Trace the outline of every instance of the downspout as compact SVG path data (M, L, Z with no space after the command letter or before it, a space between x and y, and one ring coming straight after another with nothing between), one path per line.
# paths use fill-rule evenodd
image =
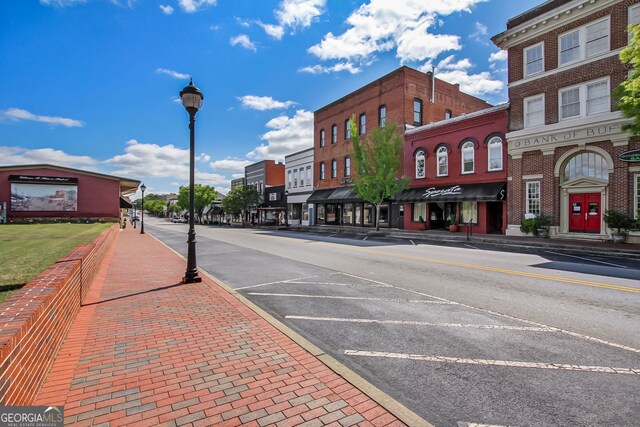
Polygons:
M431 75L432 79L432 87L431 102L432 104L435 103L435 68L436 67L432 66L432 71Z

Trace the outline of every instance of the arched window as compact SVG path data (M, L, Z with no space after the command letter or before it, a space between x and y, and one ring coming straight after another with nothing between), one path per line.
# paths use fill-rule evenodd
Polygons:
M437 176L448 176L448 151L447 147L443 145L439 148L438 148L436 153L438 170L437 168Z
M451 110L447 109L445 111L445 119L451 119L453 117L452 114Z
M418 150L415 155L415 178L418 179L423 179L426 177L425 158L425 154L424 150Z
M468 141L463 144L461 148L462 154L462 174L470 173L474 173L474 151L475 147L473 141Z
M563 182L568 182L587 177L608 181L608 168L607 161L600 154L593 152L583 152L577 154L568 161L564 167Z
M497 136L490 139L487 145L488 149L488 171L503 170L503 159L502 152L503 142L501 138Z
M333 179L337 177L337 160L335 159L333 159L331 163L331 178Z

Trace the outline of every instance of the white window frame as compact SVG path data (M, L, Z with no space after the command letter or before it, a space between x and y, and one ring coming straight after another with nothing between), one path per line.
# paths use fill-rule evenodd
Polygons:
M287 187L290 188L292 187L292 172L290 169L287 173L287 179L288 183Z
M498 171L503 169L503 146L504 142L503 139L498 136L494 136L488 141L487 145L488 171ZM491 168L491 158L492 144L495 148L495 146L499 146L500 160L500 167L496 168Z
M324 180L325 178L325 163L323 162L321 162L319 168L319 178L320 180Z
M365 135L366 133L366 113L362 113L359 117L359 134L361 135Z
M332 144L336 144L338 139L338 128L337 124L333 124L331 128L332 134L331 138L331 142Z
M306 186L310 186L311 184L311 166L307 166L306 169Z
M470 174L475 172L475 146L474 142L470 141L466 141L461 148L461 174ZM471 159L472 165L472 169L469 171L465 171L465 161L464 156L465 152L470 152L472 156Z
M611 110L611 91L610 78L608 75L607 77L586 82L576 85L565 87L558 90L558 109L559 121L564 121L602 114L609 113ZM587 89L589 86L601 83L606 81L608 88L606 92L609 96L608 108L604 111L590 114L587 114ZM575 89L579 88L579 94L580 112L578 116L564 117L562 115L562 93Z
M524 49L523 54L523 64L524 76L527 77L535 75L544 72L545 68L544 55L544 41L539 43L535 44ZM529 73L527 69L528 62L527 61L527 53L537 48L541 48L541 58L540 60L542 65L540 70L533 72Z
M478 201L460 201L460 221L464 224L468 224L470 218L473 225L478 223Z
M541 94L532 96L523 99L524 121L524 126L525 128L545 125L546 120L545 119L545 94ZM540 99L542 103L542 122L538 124L531 124L529 120L529 107L528 109L529 102L537 100Z
M415 179L425 179L426 177L426 155L424 150L421 149L416 152L415 161ZM422 162L422 174L419 173L419 163Z
M558 68L561 68L582 61L592 58L594 58L611 51L611 24L610 15L598 20L590 22L581 27L563 33L558 36ZM607 21L608 39L608 45L606 50L600 51L588 56L587 55L587 28L604 21ZM575 33L578 32L578 47L579 51L577 59L562 63L561 39L565 36Z
M331 179L333 179L337 178L337 161L336 159L332 159L331 164Z
M633 24L640 24L640 4L635 4L628 7L628 25ZM633 12L635 9L639 9L638 10L637 22L633 21L632 16L633 16ZM628 36L628 42L632 41L631 40L631 33L629 33Z
M437 150L436 154L437 170L437 176L440 177L444 176L448 176L448 150L446 146L442 146ZM446 170L445 173L441 173L440 170L440 164L441 166L440 159L442 157L446 158L445 159L444 165L446 166Z
M298 183L297 169L294 169L293 172L293 187L297 189Z
M412 221L415 222L419 222L420 217L426 222L427 218L426 211L426 202L414 202L413 204L412 215Z
M301 168L298 170L298 174L300 187L303 187L304 185L304 176L303 172L304 172L303 168Z
M345 165L344 176L346 177L350 177L351 175L351 157L349 156L345 156L344 161Z
M319 145L320 147L324 147L325 145L326 139L325 141L326 133L324 129L321 129L320 132L320 140Z
M539 215L541 211L541 202L542 198L541 191L541 185L540 181L525 181L525 214ZM531 212L530 200L533 200L529 196L531 192L531 185L537 185L537 190L538 198L537 196L538 206L538 212Z
M634 206L635 208L633 213L634 217L634 218L638 219L638 217L640 209L640 173L636 174L634 174Z

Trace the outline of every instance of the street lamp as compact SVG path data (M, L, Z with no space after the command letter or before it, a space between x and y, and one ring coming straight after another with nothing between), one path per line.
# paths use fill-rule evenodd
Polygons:
M136 208L135 204L133 205L134 209L133 222L133 226L134 230L136 228L137 216Z
M187 264L185 275L183 279L183 283L190 283L201 282L201 278L198 274L196 259L196 244L194 224L194 173L195 115L201 106L203 101L203 95L197 87L196 88L191 80L188 86L187 86L180 91L180 96L183 104L189 115L190 143L190 161L189 204L189 220Z
M144 229L144 193L146 189L146 187L143 183L140 187L142 193L141 210L141 229L140 234L145 234Z

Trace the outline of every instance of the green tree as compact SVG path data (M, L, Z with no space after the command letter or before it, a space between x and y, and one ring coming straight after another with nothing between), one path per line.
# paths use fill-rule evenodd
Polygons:
M244 227L245 221L245 213L252 208L258 206L260 197L256 187L252 185L246 185L244 186L237 186L232 188L222 201L222 206L226 213L234 215L240 215L242 219L242 224Z
M201 220L204 209L218 196L216 191L212 186L198 184L194 184L194 210L199 220ZM189 186L181 186L179 190L177 205L182 209L189 209Z
M384 200L391 198L394 194L407 188L408 182L407 178L397 178L402 164L401 160L403 140L396 130L397 126L392 123L383 128L374 128L369 139L360 139L354 117L349 121L353 146L353 159L356 173L354 177L355 190L360 198L376 206L376 230L379 230L380 207Z
M624 116L634 120L630 123L623 125L623 129L630 132L635 137L640 136L640 24L632 24L627 28L631 37L628 46L623 49L619 55L621 61L625 64L629 64L632 68L630 75L614 90L614 94L617 99L617 106Z

